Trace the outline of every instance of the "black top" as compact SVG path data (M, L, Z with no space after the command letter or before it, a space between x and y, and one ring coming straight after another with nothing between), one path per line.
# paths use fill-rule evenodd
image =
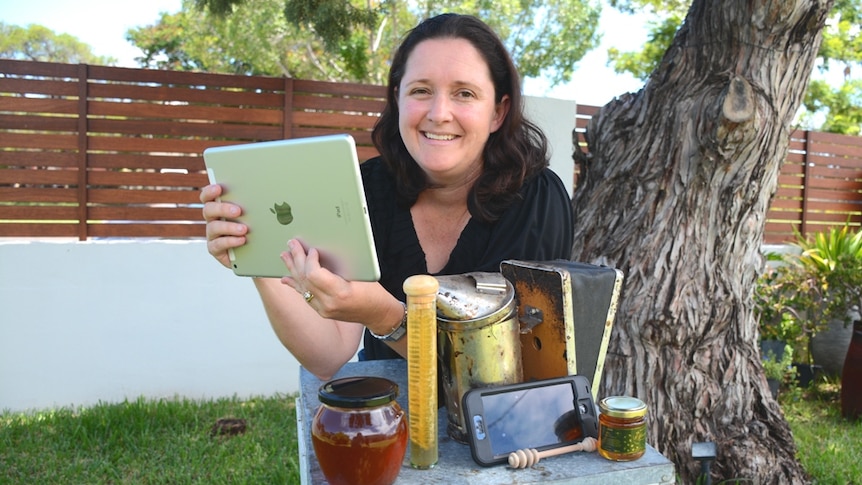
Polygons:
M570 259L573 242L573 216L570 199L563 183L554 172L547 168L526 182L520 191L521 197L516 199L495 223L483 223L472 217L462 232L446 266L437 275L454 275L476 271L499 272L501 261L508 259L535 261L545 261L557 259ZM402 285L409 276L428 273L425 257L415 230L409 208L397 204L394 178L378 156L360 165L381 274L380 284L400 301L406 300ZM365 360L400 358L398 354L366 330L364 338L364 352L361 358Z

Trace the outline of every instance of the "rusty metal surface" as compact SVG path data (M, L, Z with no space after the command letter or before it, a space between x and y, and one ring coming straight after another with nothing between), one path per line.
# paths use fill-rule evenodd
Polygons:
M532 262L511 260L501 263L501 272L514 285L522 328L532 327L521 335L524 380L553 378L571 374L582 374L590 381L594 398L600 383L607 349L622 287L623 276L619 269L569 261ZM535 324L527 312L532 309L542 314L542 323Z

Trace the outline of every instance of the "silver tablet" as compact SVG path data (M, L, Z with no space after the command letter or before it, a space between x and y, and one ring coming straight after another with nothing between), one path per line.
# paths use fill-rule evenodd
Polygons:
M289 239L298 239L307 249L315 248L320 252L322 265L347 280L362 281L377 281L380 276L376 253L354 141L348 134L314 137L207 148L203 154L210 182L223 185L223 193L220 200L237 204L242 208L242 214L237 220L248 226L247 243L231 251L230 257L235 274L242 276L279 277L289 274L280 257Z

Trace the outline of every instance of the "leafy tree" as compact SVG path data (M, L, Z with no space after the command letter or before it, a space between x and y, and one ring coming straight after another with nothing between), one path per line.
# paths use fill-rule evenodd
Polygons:
M829 23L824 32L824 39L819 52L820 64L817 68L824 72L836 64L843 65L843 82L838 86L832 86L824 80L813 80L809 86L804 102L805 112L802 119L811 124L818 113L826 117L820 129L829 132L858 135L862 129L862 78L859 71L862 67L862 0L837 0ZM853 67L858 70L853 77Z
M385 60L369 37L351 32L347 38L334 33L340 29L323 30L333 38L322 39L307 21L287 22L284 0L243 0L241 8L226 3L207 8L198 8L193 0L185 0L181 11L175 14L163 14L156 24L129 30L126 38L145 53L138 60L143 67L163 69L204 71L237 74L286 76L300 78L340 81L381 81L372 75ZM308 11L301 11L302 16L308 15ZM326 49L336 50L334 55Z
M175 14L162 13L157 24L131 29L127 33L127 39L144 53L138 60L142 67L175 70L187 70L250 75L281 75L329 80L337 79L353 80L358 76L344 75L342 66L332 65L321 58L324 52L321 44L285 21L282 0L247 0L248 7L230 16L215 15L193 8L193 2L186 0L181 11Z
M589 155L577 147L576 160L581 170L573 201L576 220L572 260L611 264L627 275L605 364L601 395L635 395L648 402L649 442L675 463L682 483L697 483L700 465L691 458L692 443L710 441L717 445L717 458L711 469L714 483L805 483L808 477L796 459L796 448L790 430L768 388L760 360L752 295L762 264L760 252L767 212L789 144L788 134L811 76L834 0L693 0L682 22L641 90L616 97L591 118L585 134Z
M823 40L818 55L819 61L817 67L823 73L837 64L843 65L844 78L839 86L820 79L814 79L810 82L798 120L801 124L813 128L819 124L819 130L837 133L858 135L862 129L862 79L857 71L854 76L853 69L862 69L862 0L837 0L830 12L830 19L823 33ZM622 52L615 48L608 49L609 62L617 73L629 73L641 80L646 80L650 73L657 67L662 55L670 44L686 13L689 2L677 0L665 2L658 0L611 0L610 5L624 12L641 14L645 11L651 14L652 20L648 21L649 30L648 39L640 52Z
M69 34L58 34L44 26L33 24L23 27L0 22L0 57L12 59L51 62L111 65L117 63L116 58L97 56L92 52L92 47Z
M422 18L446 11L476 14L485 20L500 33L524 76L535 77L547 74L555 84L569 80L578 60L598 43L597 27L600 8L588 0L510 0L494 2L485 0L408 2L403 0L364 1L322 0L185 0L181 13L164 16L156 25L130 30L129 40L145 52L140 62L147 67L202 70L214 72L284 75L302 78L383 83L387 74L389 56L404 34ZM267 22L252 22L254 30L248 31L249 19L257 17ZM280 58L280 62L272 62L272 57Z

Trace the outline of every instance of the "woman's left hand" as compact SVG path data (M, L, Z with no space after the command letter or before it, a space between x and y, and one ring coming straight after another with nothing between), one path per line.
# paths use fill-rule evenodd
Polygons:
M305 298L308 303L323 317L339 320L351 320L350 316L353 312L345 307L345 303L349 302L352 290L351 283L320 265L320 253L314 248L306 249L300 241L293 239L288 242L288 250L281 254L281 258L289 272L291 276L285 276L281 279L282 283L292 288Z

